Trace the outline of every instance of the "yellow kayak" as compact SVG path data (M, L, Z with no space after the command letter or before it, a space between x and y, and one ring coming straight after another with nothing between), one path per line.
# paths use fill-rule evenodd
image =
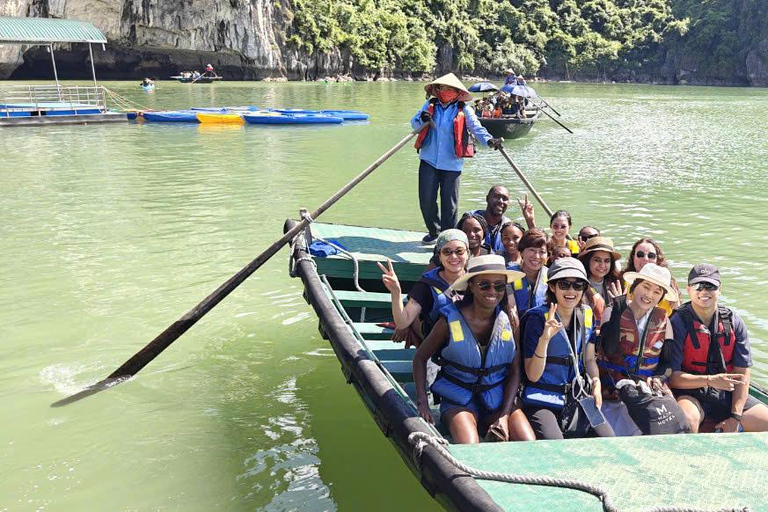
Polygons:
M200 123L234 124L244 124L244 121L240 114L222 114L202 113L198 113L197 118Z

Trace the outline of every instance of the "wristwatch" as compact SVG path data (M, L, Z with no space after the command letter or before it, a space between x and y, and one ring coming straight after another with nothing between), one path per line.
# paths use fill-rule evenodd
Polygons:
M731 413L730 417L736 420L740 423L742 422L742 415L740 414L735 413Z

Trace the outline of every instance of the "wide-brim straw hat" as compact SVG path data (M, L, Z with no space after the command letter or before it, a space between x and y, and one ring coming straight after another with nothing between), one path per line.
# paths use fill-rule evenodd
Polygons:
M461 92L457 100L467 103L473 99L471 94L457 77L451 72L436 79L425 86L424 88L427 94L431 96L437 96L433 91L434 86L439 85L449 86Z
M678 298L677 292L671 286L672 279L670 271L666 268L657 265L653 263L646 263L643 267L640 272L626 272L623 277L630 287L634 281L638 279L647 281L662 287L666 293L664 297L671 302L677 302Z
M510 283L522 278L525 274L522 272L507 269L505 261L503 257L499 255L485 255L475 257L469 260L466 273L455 281L446 292L455 291L463 291L467 289L468 281L474 277L485 274L501 274L507 276L507 282Z
M579 255L579 260L585 255L592 252L602 251L611 253L616 260L621 260L621 254L614 249L614 245L612 239L606 237L598 236L588 239L584 248Z

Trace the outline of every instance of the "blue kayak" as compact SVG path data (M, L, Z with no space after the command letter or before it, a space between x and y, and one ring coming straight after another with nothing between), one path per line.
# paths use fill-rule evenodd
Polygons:
M144 112L143 117L146 121L157 122L181 122L198 123L197 115L195 111L187 110L180 111L147 112Z
M228 107L191 107L190 110L198 112L219 113L226 113L234 111L248 111L255 112L261 110L256 106L230 106Z
M243 119L250 124L338 124L344 122L341 117L320 114L304 113L281 114L276 112L265 114L243 114Z
M335 117L340 117L344 120L368 120L369 115L360 111L354 110L317 110L295 109L270 109L270 111L286 114L304 114L325 115L329 115Z

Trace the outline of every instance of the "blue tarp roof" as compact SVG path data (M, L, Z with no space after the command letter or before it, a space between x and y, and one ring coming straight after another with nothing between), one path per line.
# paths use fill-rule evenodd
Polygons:
M107 43L106 37L95 27L89 23L76 20L69 20L46 18L32 18L0 17L0 44L37 44L60 43Z

